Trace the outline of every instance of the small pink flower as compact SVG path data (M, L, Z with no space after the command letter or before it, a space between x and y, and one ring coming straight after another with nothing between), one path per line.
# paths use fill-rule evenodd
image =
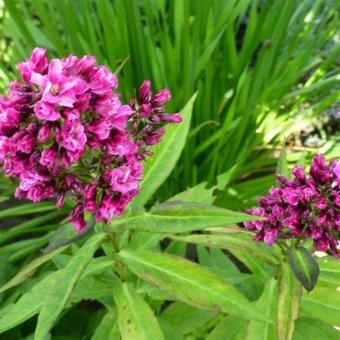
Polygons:
M29 60L18 65L18 69L22 76L24 80L24 81L29 82L33 73L42 73L46 70L47 66L47 61L46 50L42 48L35 48L33 51Z
M4 136L0 136L0 161L5 159L6 155L8 151L8 144L9 142L8 137Z
M64 147L67 151L71 152L76 151L83 151L86 143L87 139L86 135L84 131L84 126L80 124L80 122L76 120L66 120L63 125L61 129L60 140L60 145Z
M110 195L104 195L104 196L96 213L96 221L102 221L111 222L112 218L119 215L116 206L118 202Z
M21 118L21 116L19 112L14 108L8 107L1 109L1 105L0 107L0 133L1 133L5 134L11 130L16 129L19 125Z
M44 124L39 130L37 138L39 142L44 143L45 143L50 139L51 135L51 126L47 124Z
M92 75L90 85L91 90L93 93L101 95L117 87L118 83L116 76L109 71L106 67L102 66L97 69L97 71L93 74Z
M54 149L46 149L42 151L40 160L40 164L49 168L51 168L56 165L55 164L57 157L57 151Z
M78 205L72 210L68 217L68 220L74 225L75 229L77 232L81 232L86 226L86 223L84 215L84 208L82 205Z
M95 213L97 210L97 205L96 201L97 189L98 184L95 182L86 186L84 192L85 199L84 208L89 211L93 213Z
M54 121L58 120L61 116L59 112L57 112L55 106L49 103L43 102L38 102L35 106L34 111L37 118L42 120L49 121Z

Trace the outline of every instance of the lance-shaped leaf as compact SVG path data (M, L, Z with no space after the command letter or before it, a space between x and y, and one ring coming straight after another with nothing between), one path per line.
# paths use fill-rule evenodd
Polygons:
M22 269L8 282L0 288L0 293L21 283L27 279L29 277L34 274L35 270L40 266L49 260L56 255L62 252L66 247L61 247L47 254L41 256L35 259L28 264Z
M217 311L221 311L249 319L266 321L269 320L253 306L244 296L218 276L205 268L188 260L176 256L145 251L130 251L124 250L119 253L119 257L135 274L164 291L177 300L190 304L199 308Z
M318 285L312 292L303 294L301 305L302 310L312 317L317 318L333 326L335 325L340 327L340 300L339 281L337 285L328 284Z
M183 118L183 122L168 127L165 135L160 143L152 149L154 156L149 159L145 166L144 175L140 188L140 194L136 197L132 203L132 206L141 206L145 204L170 174L178 160L185 144L186 138L189 130L193 105L196 97L196 93L181 111Z
M118 284L114 287L114 297L117 307L119 329L123 340L142 340L157 339L162 340L164 337L157 320L153 312L147 303L143 299L131 286L126 283Z
M92 340L101 340L103 339L108 340L120 340L121 338L119 334L117 319L117 316L115 310L111 309L107 311L107 312L104 316L91 339Z
M340 260L335 258L326 257L318 259L318 261L320 269L320 273L319 282L324 282L331 283L336 285L339 284L340 280Z
M339 331L332 326L317 319L312 318L302 317L297 320L293 339L296 340L317 339L324 340L324 339L331 340L339 340Z
M38 313L51 288L55 283L58 279L61 271L57 271L50 274L45 277L38 283L28 292L21 296L17 302L0 318L0 333L4 332L22 323Z
M301 286L294 276L287 262L283 262L281 268L280 278L279 283L279 298L278 305L277 322L278 340L291 340L294 332L295 322L299 315L300 301L302 288Z
M302 284L307 291L311 291L314 287L317 281L319 274L319 268L317 263L313 256L309 252L306 248L300 246L300 247L296 248L291 246L288 251L288 260L292 270L295 276Z
M45 337L53 326L58 317L66 305L68 300L71 295L74 288L84 270L85 270L86 266L92 258L94 253L106 236L106 235L102 233L96 234L86 242L62 270L59 280L52 286L39 314L38 321L35 333L35 339L39 340L45 338Z
M173 326L176 330L182 334L187 334L195 331L206 323L215 318L218 314L214 312L206 310L198 309L190 305L178 302L174 302L164 310L160 316L160 318Z
M264 251L260 248L256 242L248 240L240 239L237 235L215 234L198 234L200 235L177 236L171 237L178 241L203 245L213 248L226 249L232 252L235 250L239 250L250 253L273 265L278 265L278 260L272 255L268 252Z
M150 212L122 219L118 219L111 224L109 228L120 229L129 229L161 233L179 233L205 229L214 226L225 226L245 221L258 219L259 217L251 215L220 208L199 203L177 202L169 202L155 206Z
M221 320L208 336L206 340L244 340L246 336L247 326L247 321L243 318L232 316L227 316Z
M271 279L266 285L260 298L256 303L256 307L260 310L269 318L275 320L277 315L278 299L278 284L275 279ZM247 330L246 340L277 340L277 333L276 329L274 325L267 322L251 321L250 320Z

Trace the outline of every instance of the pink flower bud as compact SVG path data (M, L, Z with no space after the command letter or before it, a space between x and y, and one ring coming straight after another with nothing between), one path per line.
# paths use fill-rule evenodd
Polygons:
M150 101L152 93L151 92L151 82L148 80L144 80L144 81L141 86L140 86L138 95L139 103L142 104L148 103Z
M160 91L153 97L152 101L152 105L157 106L161 106L163 105L171 99L171 94L169 90L168 89L164 89Z

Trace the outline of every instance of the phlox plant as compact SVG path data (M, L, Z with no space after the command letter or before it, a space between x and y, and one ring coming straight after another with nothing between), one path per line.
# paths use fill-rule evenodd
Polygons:
M295 179L286 178L287 169L283 164L278 171L279 186L271 190L250 213L233 211L215 206L215 191L226 186L228 176L219 176L211 188L202 183L152 207L145 205L168 176L178 160L188 133L195 94L179 113L168 114L163 106L170 98L170 92L165 89L153 94L150 81L144 81L134 97L126 104L121 103L116 75L89 56L47 60L46 50L36 48L28 60L18 65L22 79L10 84L8 95L0 100L0 158L3 172L16 183L15 197L33 201L31 212L58 208L65 220L48 228L48 234L29 246L36 250L50 242L43 252L19 252L25 240L0 248L0 255L10 248L16 256L2 260L9 265L24 257L24 266L12 273L0 288L0 333L6 338L57 339L62 337L101 339L227 339L301 339L312 334L316 340L322 335L334 340L339 334L333 326L339 326L340 314L338 289L340 271L336 256L317 259L312 253L311 238L316 249L337 254L336 243L339 239L339 160L327 164L321 155L315 157L308 179L300 167L294 168ZM33 224L28 222L9 230L7 238L12 238L24 231L39 233L40 220L35 218ZM186 254L187 243L191 245L193 253ZM53 204L45 203L41 200L52 200ZM6 243L6 233L0 241ZM264 240L269 246L255 240Z

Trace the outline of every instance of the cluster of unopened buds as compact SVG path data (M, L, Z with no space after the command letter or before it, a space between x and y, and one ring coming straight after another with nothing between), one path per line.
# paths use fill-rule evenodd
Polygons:
M248 210L251 215L263 217L263 220L253 221L244 223L246 229L256 232L255 240L263 241L270 245L274 243L280 238L284 239L295 238L304 240L312 238L314 247L317 251L330 251L334 256L338 256L338 248L340 237L340 160L333 160L328 165L322 155L316 155L313 160L310 169L310 176L306 176L303 168L299 166L294 167L292 171L294 179L288 179L281 175L277 175L279 186L270 189L269 194L259 199L259 207Z
M151 83L146 81L141 85L137 98L130 100L129 104L123 105L120 100L120 94L115 91L118 84L117 77L104 66L97 66L95 58L89 55L79 58L72 56L62 59L52 59L49 63L45 49L35 47L29 60L17 66L23 80L11 82L7 97L0 97L0 163L5 174L20 181L15 194L19 198L26 198L36 202L46 199L56 199L56 205L59 209L64 203L67 193L74 199L74 207L69 216L69 221L73 223L77 231L83 230L86 225L84 213L88 212L93 214L97 222L110 222L114 216L120 216L130 202L138 192L143 170L142 161L150 154L149 147L159 142L161 137L165 133L164 124L181 122L180 114L167 114L164 109L164 104L172 97L166 88L153 96L151 89Z

